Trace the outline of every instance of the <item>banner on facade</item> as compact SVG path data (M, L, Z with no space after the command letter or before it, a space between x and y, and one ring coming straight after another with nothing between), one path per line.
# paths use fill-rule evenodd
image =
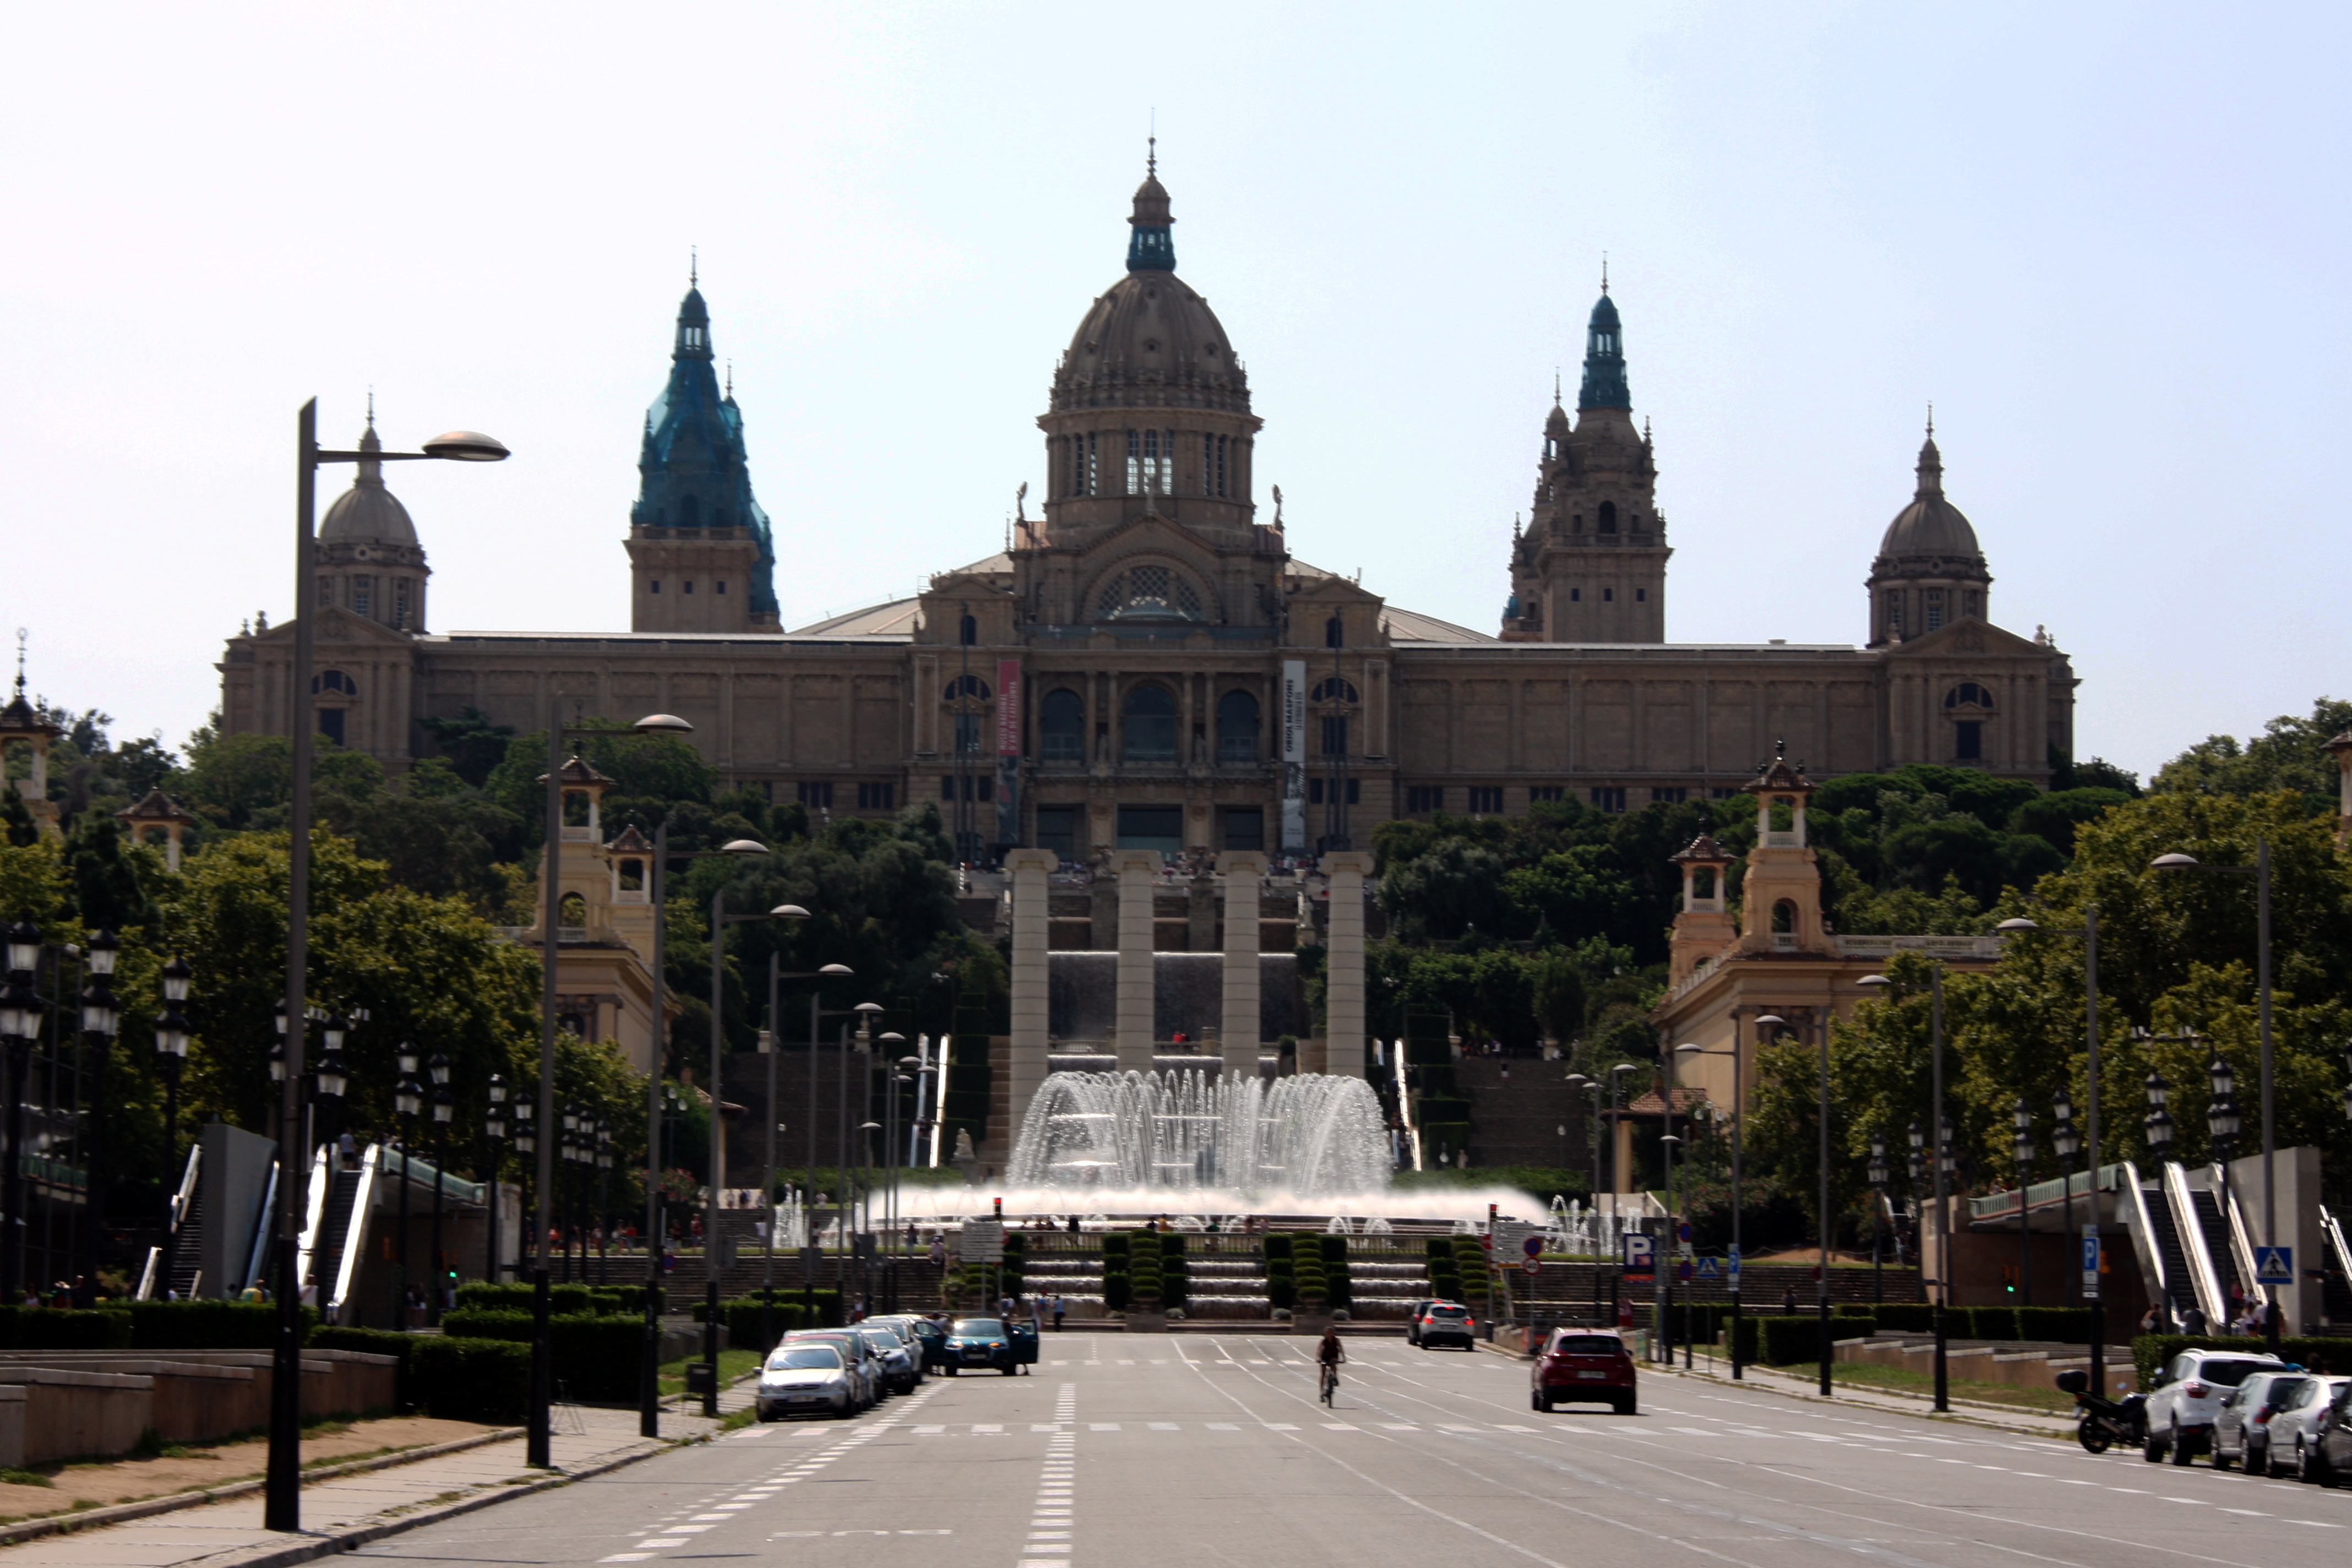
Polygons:
M1307 712L1306 667L1304 660L1285 660L1282 665L1281 735L1283 782L1281 806L1281 849L1287 855L1306 852L1306 784L1304 763Z
M1024 691L1021 662L1016 659L1001 659L997 665L996 726L996 842L1003 847L1014 847L1023 843L1019 795L1020 760L1022 752Z

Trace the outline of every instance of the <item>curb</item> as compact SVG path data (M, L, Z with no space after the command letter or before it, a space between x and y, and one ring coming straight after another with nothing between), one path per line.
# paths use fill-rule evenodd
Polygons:
M1764 1381L1733 1380L1718 1373L1674 1368L1670 1375L1773 1394L1798 1402L1837 1405L1850 1409L1864 1409L1952 1424L1971 1426L2014 1435L2043 1438L2063 1443L2069 1434L2040 1427L2008 1424L1989 1417L2005 1413L2000 1407L1954 1400L1955 1406L1967 1406L1940 1414L1925 1405L1918 1410L1835 1398L1824 1399L1817 1394L1780 1387Z
M27 1521L0 1528L0 1548L54 1534L68 1533L247 1496L265 1489L266 1479L257 1479ZM303 1484L394 1468L525 1435L526 1428L511 1427L366 1459L320 1467L302 1472Z

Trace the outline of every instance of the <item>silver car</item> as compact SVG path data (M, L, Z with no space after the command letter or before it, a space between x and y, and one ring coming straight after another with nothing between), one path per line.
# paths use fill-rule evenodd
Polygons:
M890 1326L861 1323L856 1330L881 1362L881 1380L889 1392L901 1394L911 1393L921 1379L921 1369L917 1355L895 1329Z
M2327 1478L2328 1467L2319 1442L2318 1419L2327 1414L2338 1393L2352 1378L2316 1375L2308 1377L2291 1403L2270 1422L2271 1473L2282 1471L2302 1480L2320 1481Z
M2273 1419L2292 1404L2311 1378L2298 1371L2263 1372L2250 1374L2220 1407L2213 1426L2211 1462L2217 1469L2242 1461L2247 1474L2259 1477L2274 1474L2271 1439Z
M2146 1399L2145 1459L2152 1463L2168 1456L2175 1465L2188 1465L2196 1453L2209 1451L2216 1418L2222 1402L2251 1374L2285 1370L2284 1362L2264 1352L2192 1349L2180 1352L2164 1365Z
M824 1415L841 1418L855 1414L860 1403L856 1379L841 1349L830 1344L788 1344L772 1351L763 1365L755 1399L757 1418L764 1423L793 1415Z
M880 1360L873 1346L855 1329L794 1331L786 1336L783 1345L822 1344L834 1346L844 1356L856 1395L856 1409L862 1411L877 1405L886 1397Z

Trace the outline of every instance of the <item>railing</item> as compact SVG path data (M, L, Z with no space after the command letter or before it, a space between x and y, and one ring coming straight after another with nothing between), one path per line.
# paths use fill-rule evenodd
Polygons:
M314 1264L315 1252L320 1235L330 1179L328 1146L320 1144L313 1160L305 1205L305 1223L298 1241L295 1279L298 1293L301 1282L310 1279Z
M2124 1215L2145 1280L2151 1288L2150 1294L2158 1300L2169 1301L2170 1292L2164 1258L2146 1202L2146 1193L2137 1176L2136 1167L2125 1166L2129 1177L2123 1183L2119 1193L2128 1200Z

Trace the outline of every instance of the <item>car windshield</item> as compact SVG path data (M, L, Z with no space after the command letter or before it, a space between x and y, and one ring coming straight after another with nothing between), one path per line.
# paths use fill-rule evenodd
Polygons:
M958 1337L1002 1337L1005 1331L1002 1321L991 1319L966 1319L955 1321L950 1332Z
M1554 1347L1556 1353L1615 1355L1622 1348L1622 1342L1612 1337L1590 1335L1563 1336Z
M2193 1378L2221 1387L2236 1387L2249 1376L2260 1372L2276 1370L2275 1363L2222 1359L2209 1359L2197 1365L2190 1373Z
M838 1351L827 1346L805 1346L777 1351L771 1358L768 1363L770 1370L796 1370L839 1369L843 1363Z

